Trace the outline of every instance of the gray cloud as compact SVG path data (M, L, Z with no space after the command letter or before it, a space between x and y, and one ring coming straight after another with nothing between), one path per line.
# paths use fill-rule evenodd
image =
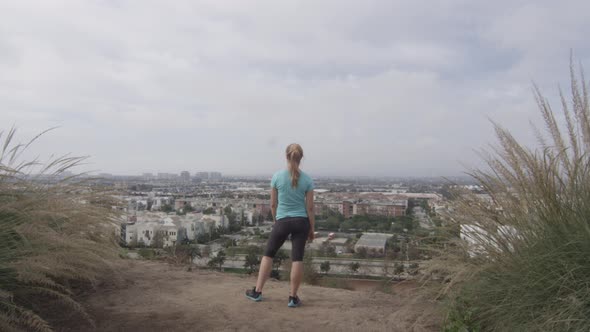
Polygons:
M93 156L88 168L117 173L139 173L148 171L215 170L237 174L267 174L282 166L284 145L300 141L306 153L305 167L313 174L436 175L461 173L460 162L473 163L476 157L471 151L493 141L493 133L488 117L504 124L532 144L528 121L537 118L530 88L533 79L553 97L557 83L566 83L570 47L582 62L588 63L590 49L584 39L590 31L585 15L590 9L586 1L497 1L489 4L458 0L427 2L403 1L280 1L226 2L212 0L163 2L141 1L93 2L17 2L0 4L0 121L5 129L15 123L25 137L57 124L62 127L34 145L32 154L71 153Z

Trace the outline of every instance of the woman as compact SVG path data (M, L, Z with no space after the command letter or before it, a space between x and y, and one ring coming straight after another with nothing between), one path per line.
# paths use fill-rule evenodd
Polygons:
M314 229L313 180L299 168L300 162L303 157L303 150L299 144L291 144L286 148L287 169L276 172L272 177L271 186L271 207L274 224L260 267L257 284L253 289L246 291L246 297L254 301L262 301L262 289L270 274L273 262L273 258L290 234L292 243L292 252L291 256L292 264L290 279L290 291L288 307L298 307L301 303L297 293L303 277L303 259L306 240L312 241L314 237Z

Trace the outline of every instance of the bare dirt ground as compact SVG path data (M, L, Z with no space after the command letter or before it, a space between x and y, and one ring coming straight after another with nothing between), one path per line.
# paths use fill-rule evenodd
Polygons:
M390 294L374 291L353 291L302 285L299 294L303 304L300 308L287 308L288 282L269 281L263 290L264 301L257 303L245 299L244 291L255 284L254 276L243 276L204 270L187 271L183 268L157 262L141 261L129 261L129 266L121 269L122 282L115 285L104 285L83 300L90 314L96 320L96 328L74 324L63 331L242 331L397 331L440 331L440 315L436 304L417 297L415 286L408 284L398 284Z

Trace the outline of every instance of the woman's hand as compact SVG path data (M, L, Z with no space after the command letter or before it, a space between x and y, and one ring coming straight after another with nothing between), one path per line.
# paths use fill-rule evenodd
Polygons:
M315 238L315 234L314 229L310 229L308 237L309 242L312 242Z

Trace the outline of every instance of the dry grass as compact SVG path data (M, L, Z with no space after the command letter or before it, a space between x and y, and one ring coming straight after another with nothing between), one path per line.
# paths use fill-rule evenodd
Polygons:
M37 161L27 162L20 161L23 151L38 137L26 144L14 144L15 129L0 133L0 211L0 330L13 331L23 330L32 331L51 331L53 323L65 313L78 315L84 318L91 324L91 320L83 308L73 297L74 292L82 288L92 287L96 283L98 276L110 270L117 253L114 222L115 215L111 207L114 203L108 193L92 188L80 177L63 177L64 172L80 164L85 159L66 156L54 159L44 165ZM32 175L33 170L41 175Z
M556 115L548 102L535 86L534 93L545 124L545 131L536 130L540 147L534 150L523 146L506 130L494 123L499 145L482 154L489 168L483 170L475 170L470 173L492 197L492 204L472 195L459 193L455 202L455 211L448 216L446 226L456 239L445 245L439 256L430 267L432 273L447 276L440 293L450 300L450 308L447 329L451 331L472 330L512 331L590 331L590 189L590 112L587 86L582 72L577 76L573 64L571 70L571 102L561 93L561 119ZM479 231L469 234L478 249L457 238L460 225L477 225Z

